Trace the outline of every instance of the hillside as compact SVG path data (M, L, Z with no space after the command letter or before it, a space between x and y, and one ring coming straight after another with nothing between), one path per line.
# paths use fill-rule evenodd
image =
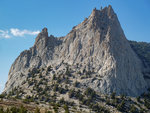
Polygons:
M139 113L144 112L148 112L150 108L150 96L149 92L150 84L149 44L145 43L139 43L127 40L122 29L117 16L111 6L109 6L100 10L94 9L89 17L84 20L83 22L73 28L65 37L56 37L52 35L49 36L47 28L44 28L38 35L33 46L28 50L23 51L15 60L10 69L7 82L3 93L0 97L2 98L0 106L3 106L4 112L9 105L8 109L12 110L11 108L18 110L25 109L34 113L36 109L40 110L45 109L51 112L61 112L70 113L75 112L88 113L105 112L103 113L126 112ZM16 109L11 104L11 102L15 105ZM46 112L45 110L40 112Z

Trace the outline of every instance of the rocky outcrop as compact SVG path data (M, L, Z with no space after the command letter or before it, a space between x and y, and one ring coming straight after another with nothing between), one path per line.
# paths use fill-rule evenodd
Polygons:
M82 82L83 86L87 86L92 88L96 91L104 93L108 93L115 92L118 94L122 94L134 96L138 96L146 90L148 86L144 79L142 72L143 64L131 48L126 38L118 20L117 16L114 12L111 6L108 6L101 10L94 9L91 15L87 18L80 24L74 27L68 35L64 37L57 38L53 36L49 36L46 28L43 29L41 33L37 36L34 46L28 50L22 52L12 65L9 73L9 77L4 91L8 92L14 87L16 87L21 84L23 80L25 80L28 75L28 71L34 68L38 68L45 67L51 65L57 68L56 73L60 66L63 69L60 65L63 63L68 63L72 68L73 66L75 71L81 71L86 70L92 72L98 76L97 78L92 77L89 79L87 79ZM23 73L24 76L20 78Z

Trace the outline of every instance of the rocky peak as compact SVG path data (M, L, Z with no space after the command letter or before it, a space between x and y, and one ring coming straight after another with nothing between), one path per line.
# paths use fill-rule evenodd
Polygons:
M117 16L114 11L111 5L109 5L109 6L99 10L95 8L95 10L94 8L90 16L88 17L90 18L85 19L83 23L80 25L79 26L79 27L83 25L84 27L86 23L86 25L87 25L89 29L97 30L102 31L105 29L105 32L108 28L108 26L110 26L112 24L118 24L119 22Z
M83 69L90 73L91 78L83 80L82 81L81 85L90 87L99 92L106 93L110 93L114 91L118 94L134 95L139 95L145 91L147 87L147 83L145 81L143 77L142 70L142 64L140 60L131 48L126 38L119 22L117 16L114 12L111 6L108 6L103 9L99 10L95 9L93 10L91 15L80 24L73 28L73 30L66 36L62 38L56 38L52 36L48 37L47 28L44 28L38 35L35 42L34 49L31 49L18 57L12 66L10 72L9 76L11 76L6 85L5 90L8 92L12 87L13 83L15 87L21 84L21 82L14 83L16 80L16 78L21 79L19 76L21 70L24 75L28 76L28 70L34 67L39 68L45 66L53 65L55 68L55 75L60 69L62 72L65 67L61 65L66 63L70 65L70 67L74 70L72 74L78 75L75 72L84 72Z
M107 12L108 16L111 16L115 14L113 9L111 5L109 5L108 8L108 14Z
M99 17L99 16L103 16L101 15L111 17L114 15L115 15L115 13L111 5L107 6L109 7L104 7L104 8L99 10L95 8L93 10L90 17L100 18Z
M43 41L46 40L47 40L48 36L47 28L43 28L42 30L38 35L35 40L35 45L38 45L42 39Z
M42 33L48 33L47 30L47 28L43 28L42 31Z
M34 44L38 49L39 45L41 48L41 46L45 47L48 39L49 38L48 35L47 28L43 28L42 30L38 35L35 40L35 44Z

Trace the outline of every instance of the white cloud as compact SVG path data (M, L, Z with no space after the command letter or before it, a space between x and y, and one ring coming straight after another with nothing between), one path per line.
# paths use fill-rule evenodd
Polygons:
M0 28L0 38L6 38L7 39L13 37L13 36L18 37L22 37L26 35L36 35L40 33L40 32L38 29L37 31L25 30L27 29L21 30L17 28L12 28L9 30L1 30Z
M8 30L4 31L5 30L0 30L0 38L10 38L9 31Z
M16 28L12 28L11 27L10 32L13 36L20 36L21 37L25 35L36 35L41 31L36 31L24 30L20 30Z

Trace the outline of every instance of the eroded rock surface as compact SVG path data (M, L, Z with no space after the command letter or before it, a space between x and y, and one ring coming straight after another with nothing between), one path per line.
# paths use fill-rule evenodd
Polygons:
M110 93L115 92L118 94L122 94L134 96L137 96L144 92L148 87L142 73L143 69L143 64L131 48L126 38L119 22L117 16L114 12L111 6L108 6L101 10L94 9L91 15L87 18L80 24L74 27L70 33L64 37L57 38L53 36L48 36L47 28L44 28L40 34L36 38L34 46L28 50L23 51L18 57L12 65L8 76L8 80L5 87L5 92L9 92L14 87L20 86L22 82L27 78L29 70L36 68L44 68L50 65L56 68L53 73L57 74L58 70L62 70L66 68L62 63L67 63L72 69L73 67L74 72L82 72L85 70L88 72L92 72L90 78L82 80L82 85L93 88L96 91L104 93Z

